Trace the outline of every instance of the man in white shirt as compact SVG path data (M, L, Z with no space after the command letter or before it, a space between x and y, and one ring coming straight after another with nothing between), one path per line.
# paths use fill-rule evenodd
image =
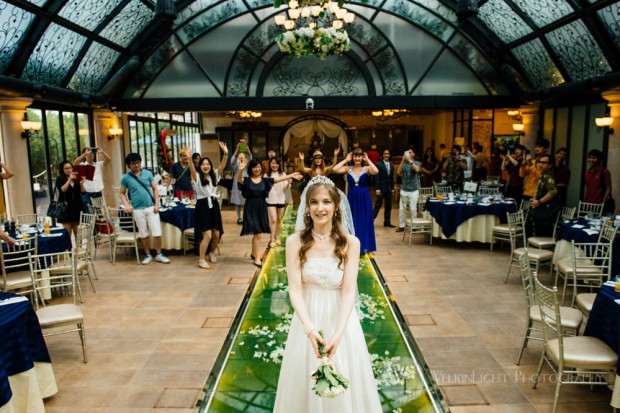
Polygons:
M86 147L81 156L79 156L73 161L73 165L92 165L95 169L92 181L87 179L84 183L84 187L86 191L82 194L83 200L83 209L85 213L89 213L88 205L92 204L91 198L102 197L102 191L104 187L102 175L102 168L111 161L111 157L100 147L94 148ZM98 161L95 162L95 156L103 156L104 160Z

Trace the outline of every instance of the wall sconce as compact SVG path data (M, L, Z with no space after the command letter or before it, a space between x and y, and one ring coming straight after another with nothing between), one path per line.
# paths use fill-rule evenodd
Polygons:
M508 112L507 110L507 115L514 118L515 117L520 115L520 111L518 110L509 110Z
M21 134L21 137L24 139L38 136L37 131L41 129L42 123L38 121L29 121L27 117L27 113L25 113L24 118L21 122L21 125L24 130Z
M610 127L612 125L614 118L609 116L610 115L605 115L607 116L596 118L595 119L595 123L598 128L608 128L608 132L610 135L614 133L614 129Z
M121 135L122 135L123 131L121 128L110 128L109 131L110 135L108 136L108 140L113 140L117 138Z
M524 124L522 123L516 123L512 125L514 131L520 135L523 136L525 135L524 128Z

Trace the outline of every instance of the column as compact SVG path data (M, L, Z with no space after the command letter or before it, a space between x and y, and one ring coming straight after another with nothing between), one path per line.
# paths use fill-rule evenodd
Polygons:
M118 137L110 137L109 129L112 127L122 127L121 121L116 114L108 109L95 109L93 113L95 128L95 138L96 146L101 146L103 149L112 159L109 164L105 165L102 172L104 187L103 195L108 206L118 207L116 199L115 190L120 185L120 181L125 169L122 147L123 140L122 136Z
M536 140L537 140L537 133L539 125L539 107L535 105L528 105L530 106L521 107L520 109L522 117L522 121L524 125L524 131L525 135L521 137L520 142L522 144L532 151L532 156L534 156L533 152Z
M0 141L2 153L2 159L14 174L12 178L4 182L4 186L7 203L6 207L8 216L14 217L18 214L26 214L33 213L32 182L29 166L28 151L28 142L20 136L23 131L21 124L27 107L32 103L33 99L17 97L15 98L1 97L0 102ZM47 211L37 211L45 213Z
M602 93L602 97L607 100L610 108L610 116L615 119L610 127L614 129L614 134L609 136L609 142L607 150L607 164L605 165L610 172L612 180L612 195L617 201L620 200L619 193L620 195L620 88Z

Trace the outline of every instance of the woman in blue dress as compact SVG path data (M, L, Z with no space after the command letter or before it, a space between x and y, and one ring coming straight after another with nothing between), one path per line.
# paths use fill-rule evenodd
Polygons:
M357 147L353 152L348 154L344 160L334 167L333 173L347 174L348 191L347 196L351 209L355 231L355 235L361 242L360 248L361 254L364 254L376 251L376 244L374 227L373 206L369 188L370 180L370 175L374 175L378 174L378 168L368 159L367 154ZM354 162L352 166L346 165L352 161Z

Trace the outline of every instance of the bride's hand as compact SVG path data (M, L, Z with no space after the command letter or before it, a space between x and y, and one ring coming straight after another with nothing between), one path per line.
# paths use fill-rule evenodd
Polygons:
M332 337L327 344L324 350L327 355L328 359L331 359L336 352L337 349L340 341L340 337Z
M325 340L320 336L317 330L313 330L308 337L309 337L312 346L317 357L318 358L322 358L322 357L319 351L318 344L319 343L323 344L324 345L326 344Z

